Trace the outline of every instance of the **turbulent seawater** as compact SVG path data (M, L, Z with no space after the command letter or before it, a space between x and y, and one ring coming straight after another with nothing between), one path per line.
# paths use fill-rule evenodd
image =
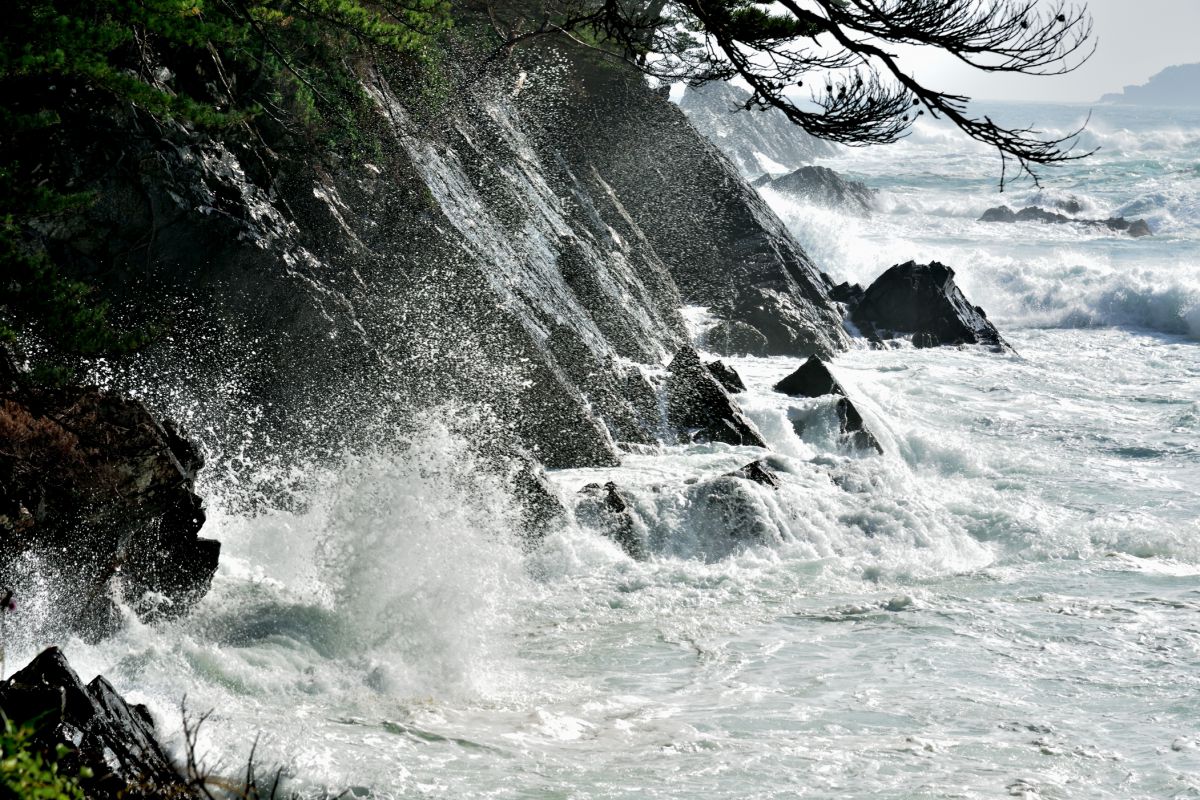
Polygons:
M800 362L782 358L733 360L751 388L738 399L769 441L784 487L751 489L766 544L731 551L708 512L690 501L689 487L762 455L752 448L697 446L629 457L620 469L567 471L552 476L567 499L587 482L613 480L627 489L657 554L639 563L593 532L572 527L528 553L514 537L513 508L472 464L467 447L434 412L407 454L357 458L319 476L307 511L245 517L223 512L223 477L208 475L211 534L225 541L224 561L212 591L190 618L166 627L131 626L104 645L65 644L84 677L102 671L178 737L180 696L194 710L216 709L204 729L203 748L233 771L260 731L259 758L288 765L303 783L384 797L607 798L923 797L1141 798L1200 796L1200 113L1104 108L1095 112L1082 144L1102 148L1093 158L1044 173L1045 189L1021 185L997 195L998 160L947 131L923 126L897 147L847 151L822 162L878 188L883 211L867 220L767 197L817 262L837 280L869 281L888 266L910 259L944 261L1015 347L1015 356L969 349L851 351L833 365L887 453L881 457L848 452L818 423L798 438L789 420L816 415L819 401L792 400L769 389ZM1156 236L1140 240L1079 226L989 225L974 221L989 205L1045 202L1077 196L1090 216L1146 217ZM1067 131L1088 113L1079 107L1005 106L1002 117ZM703 309L689 310L699 342L707 319Z

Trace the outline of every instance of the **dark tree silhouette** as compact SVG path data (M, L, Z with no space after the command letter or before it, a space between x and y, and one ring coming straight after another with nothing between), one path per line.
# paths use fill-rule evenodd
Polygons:
M1085 8L1062 0L677 0L543 0L534 14L524 2L515 22L502 24L501 0L484 0L494 30L501 40L496 56L505 56L522 43L541 36L560 35L631 63L646 73L666 81L684 81L694 86L713 80L743 79L752 91L745 108L778 108L793 122L816 137L851 145L891 143L906 135L920 114L948 120L971 138L996 148L1001 158L1001 189L1011 162L1037 182L1035 167L1083 158L1090 154L1073 149L1079 130L1062 138L1044 137L1032 128L1009 128L970 112L968 97L936 89L903 68L894 45L917 45L938 49L982 72L1056 76L1073 71L1094 52L1091 20Z

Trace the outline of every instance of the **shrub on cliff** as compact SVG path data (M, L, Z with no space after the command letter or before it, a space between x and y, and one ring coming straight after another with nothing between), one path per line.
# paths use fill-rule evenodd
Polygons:
M249 137L261 136L247 125L258 118L280 138L289 137L303 145L336 143L352 148L360 144L355 120L364 103L349 61L354 54L381 49L419 63L433 36L449 25L448 0L138 0L14 0L6 5L4 25L0 27L0 346L12 347L18 338L29 339L24 354L57 381L71 377L81 358L125 353L137 347L143 338L111 324L106 308L94 300L84 280L88 270L47 256L43 233L88 202L97 176L81 175L75 150L81 131L96 130L99 114L138 119L165 136L181 129L214 128Z
M77 777L60 768L60 760L70 751L66 745L61 745L49 754L34 744L35 729L29 726L19 726L4 718L0 730L0 797L27 800L83 800L84 794Z

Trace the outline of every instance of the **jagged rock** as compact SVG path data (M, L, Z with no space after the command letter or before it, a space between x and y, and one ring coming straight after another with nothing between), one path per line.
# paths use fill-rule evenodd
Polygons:
M217 565L220 543L196 536L206 520L200 498L191 490L202 461L197 451L169 425L161 425L141 403L94 387L0 395L0 479L0 571L22 597L38 585L48 586L56 618L90 636L100 636L115 622L112 593L116 592L146 620L181 615L207 591Z
M841 397L836 404L840 432L854 448L861 450L872 449L882 455L883 449L874 435L865 425L863 419L851 400L846 397Z
M723 320L708 331L705 340L706 347L714 352L726 355L753 355L760 356L767 355L770 349L766 337L756 328L740 320Z
M786 175L771 180L763 185L780 192L803 198L817 204L854 211L863 214L869 214L874 206L876 192L861 182L847 179L830 168L817 166L804 166Z
M815 356L809 358L805 363L791 374L774 385L774 390L795 397L803 396L812 398L830 394L846 395L844 390L821 360Z
M630 505L613 482L608 482L602 486L597 483L587 484L578 492L582 496L575 508L576 518L580 525L600 532L617 543L631 558L640 559L645 557L645 545L637 533Z
M862 286L856 283L844 282L833 287L830 291L829 295L832 300L852 306L856 305L861 301L865 291Z
M775 385L774 389L790 396L814 398L829 395L839 396L835 406L840 433L857 449L873 449L882 454L883 450L873 433L867 428L860 414L842 386L819 358L810 357L801 367ZM802 428L797 426L797 435L802 434Z
M1114 217L1102 220L1094 219L1081 219L1031 206L1015 212L1006 205L987 209L978 221L985 222L1010 223L1032 221L1053 224L1075 223L1126 232L1129 236L1138 237L1152 235L1152 231L1145 219L1127 220L1122 217ZM1068 201L1059 205L1070 213L1077 213L1082 209L1077 201Z
M742 413L727 391L705 367L694 349L685 345L676 355L668 367L669 376L666 387L667 395L667 413L670 424L680 430L684 441L705 442L720 442L736 445L751 445L766 448L766 443L750 421Z
M92 776L81 780L86 796L98 800L154 798L186 798L199 797L182 778L156 738L154 722L145 705L129 705L101 675L85 686L59 649L51 647L0 686L0 710L17 725L31 724L35 729L34 746L49 754L62 744L69 751L60 761L60 769L77 775L81 767L90 768Z
M775 516L770 503L759 489L751 487L741 475L722 475L695 483L687 489L687 517L678 534L660 545L665 552L691 558L699 557L709 562L717 561L750 546L777 545L783 541L785 528Z
M914 346L921 347L964 344L985 344L997 352L1012 349L988 320L982 308L970 304L954 282L954 270L938 261L923 266L911 261L888 269L866 290L862 299L852 310L851 319L870 338L893 338L900 334L911 335Z
M738 393L746 391L746 387L740 376L734 368L719 360L705 364L708 370L729 393Z
M765 460L759 459L729 473L726 473L725 477L742 478L777 490L782 483L777 473L771 469Z

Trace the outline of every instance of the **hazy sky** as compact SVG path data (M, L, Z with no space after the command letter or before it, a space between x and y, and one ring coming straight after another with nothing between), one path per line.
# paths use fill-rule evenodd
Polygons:
M903 62L935 88L952 90L982 99L1083 102L1095 101L1104 93L1118 91L1127 85L1141 83L1165 67L1175 64L1200 62L1200 0L1089 0L1086 4L1092 16L1098 49L1090 61L1072 74L1055 77L1000 76L977 73L951 59L915 49L903 52Z

